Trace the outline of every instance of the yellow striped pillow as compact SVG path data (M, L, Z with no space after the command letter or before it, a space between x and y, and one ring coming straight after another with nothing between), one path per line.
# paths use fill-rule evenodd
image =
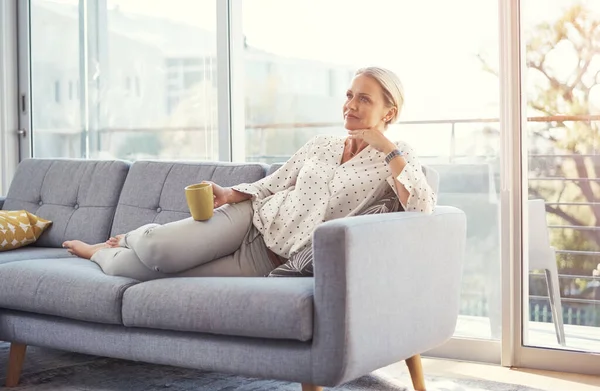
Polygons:
M0 251L5 251L14 249L28 245L35 242L41 235L53 222L38 217L25 210L13 211L8 211L0 210Z

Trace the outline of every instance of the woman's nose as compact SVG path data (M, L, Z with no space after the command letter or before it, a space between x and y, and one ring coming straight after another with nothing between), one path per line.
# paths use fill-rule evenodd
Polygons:
M346 102L346 107L350 109L356 109L356 102L354 98L351 99Z

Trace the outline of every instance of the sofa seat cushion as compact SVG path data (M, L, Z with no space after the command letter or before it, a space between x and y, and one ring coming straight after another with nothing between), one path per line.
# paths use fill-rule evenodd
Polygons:
M313 338L313 314L314 282L313 278L280 278L276 279L231 277L210 277L208 278L173 278L144 282L128 289L125 293L123 301L123 322L126 326L218 334L224 335L307 341Z
M27 260L38 259L74 258L76 258L75 256L70 254L66 249L62 248L34 247L23 247L17 249L5 252L0 252L0 265L6 263L10 262Z
M99 323L116 324L122 324L121 312L123 292L138 281L129 278L109 276L103 273L97 264L80 258L61 258L57 259L38 259L0 264L0 307Z

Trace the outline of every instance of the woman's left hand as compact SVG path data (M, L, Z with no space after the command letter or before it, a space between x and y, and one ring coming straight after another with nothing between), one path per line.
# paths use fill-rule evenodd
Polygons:
M390 140L380 131L376 129L361 129L357 130L349 130L348 133L351 138L364 141L374 148L380 152L388 153L392 151L397 148L395 144Z

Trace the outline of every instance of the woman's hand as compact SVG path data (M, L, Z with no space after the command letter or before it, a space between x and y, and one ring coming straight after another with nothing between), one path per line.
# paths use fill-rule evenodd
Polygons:
M351 138L364 141L374 148L380 152L383 152L387 154L397 148L395 144L390 140L380 131L376 129L361 129L357 130L349 130L348 133Z
M210 184L213 190L214 204L215 209L219 207L229 203L230 193L233 191L229 188L224 188L211 181L202 181L202 183Z

